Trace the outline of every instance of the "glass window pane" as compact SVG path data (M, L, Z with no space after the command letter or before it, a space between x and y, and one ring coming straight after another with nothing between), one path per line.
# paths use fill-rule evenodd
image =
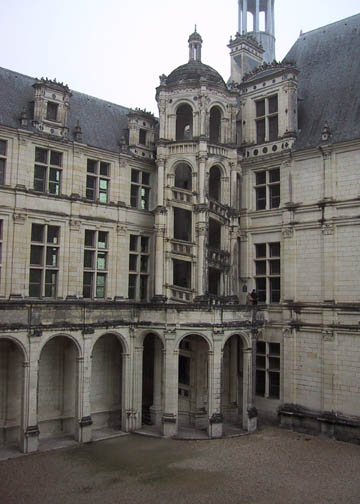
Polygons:
M263 341L257 341L256 346L256 352L261 354L265 354L266 352L266 343Z
M46 119L51 121L55 121L57 120L58 108L58 104L52 102L48 102L47 105L47 112Z
M106 268L106 255L108 255L104 252L99 252L97 255L97 269L100 270L105 270Z
M141 256L141 264L140 271L143 272L147 272L148 270L148 256Z
M136 208L137 206L138 198L138 194L139 186L136 186L132 185L131 188L131 197L130 201L131 207Z
M266 357L264 356L257 356L256 359L256 367L259 368L265 369L266 367Z
M57 271L48 270L46 271L45 280L45 297L55 297L56 295L56 289Z
M60 193L60 182L61 172L62 171L51 168L50 170L49 183L49 193L57 195L61 194Z
M34 269L30 269L29 290L29 296L32 297L40 297L41 295L41 284L42 270Z
M137 271L137 257L139 256L132 254L130 254L129 257L129 270L133 271Z
M149 238L147 237L141 237L141 252L144 253L148 252L148 248Z
M270 192L270 208L279 208L280 204L280 185L269 186Z
M150 183L150 174L145 172L143 172L142 175L142 183L145 185L149 185Z
M62 153L60 152L54 151L50 151L50 164L56 166L62 166Z
M85 250L84 253L84 268L88 268L93 269L94 267L94 251L90 250Z
M258 145L259 144L261 144L265 142L265 119L260 120L256 121L257 140Z
M269 358L269 369L274 370L280 370L280 359L278 358Z
M104 274L97 274L96 279L96 297L99 298L104 298L105 296L105 283L106 275Z
M256 185L261 185L266 184L266 173L265 171L261 171L256 173Z
M276 113L278 110L278 97L276 94L268 99L269 109L269 114Z
M270 183L276 182L280 181L280 169L278 168L269 171L269 179Z
M93 285L93 273L91 273L85 272L83 276L83 297L86 298L90 298L92 297Z
M269 243L270 253L270 257L280 257L280 244L279 242Z
M43 248L45 248L41 246L31 245L30 264L33 265L41 265L43 264L42 260L43 262L42 256L43 258Z
M36 224L32 224L31 239L31 241L36 242L43 242L44 240L44 230L45 226L44 225Z
M47 247L46 254L46 265L50 266L57 267L58 263L58 248L52 247Z
M45 192L45 186L46 168L41 166L35 165L34 172L34 190L37 191L41 192Z
M276 372L269 372L269 397L274 398L279 398L280 396L280 373Z
M87 176L86 185L86 199L94 201L96 196L96 191L95 193L96 187L96 178L91 176Z
M265 115L265 100L261 100L256 102L256 117L261 117Z
M105 162L100 162L100 175L105 176L109 176L109 170L110 164Z
M59 242L59 227L52 226L48 226L47 241L47 243L58 244Z
M41 163L47 164L47 162L48 150L36 147L35 152L35 161Z
M107 232L99 231L98 234L98 248L105 249L107 248L107 237L108 233Z
M270 278L270 298L272 303L276 303L280 302L280 277L276 277L274 278Z
M141 173L137 170L132 169L131 172L131 182L138 183L139 181L139 175Z
M257 278L256 281L256 289L258 296L258 301L261 302L266 302L266 278Z
M5 184L5 159L0 158L0 183L1 185Z
M269 353L272 355L280 355L280 343L269 343Z
M97 172L97 161L95 160L88 159L87 162L87 172L90 173L96 174Z
M265 395L265 371L260 370L256 370L256 395L258 395L264 397Z
M130 244L129 249L132 251L137 251L138 236L134 235L130 235Z
M4 140L0 140L0 155L5 156L6 154L6 146L7 142Z
M266 244L257 244L255 245L256 253L256 257L259 258L266 257Z
M277 140L278 138L278 116L276 115L277 116L269 117L269 140L272 141Z
M271 260L270 263L270 275L276 275L280 274L280 260Z
M256 210L261 210L266 209L266 187L256 188Z
M266 275L266 261L256 261L256 275Z
M95 234L96 232L92 230L85 230L85 246L88 247L94 247L95 245Z
M141 275L140 278L140 300L146 300L147 296L147 287L148 277L146 276Z

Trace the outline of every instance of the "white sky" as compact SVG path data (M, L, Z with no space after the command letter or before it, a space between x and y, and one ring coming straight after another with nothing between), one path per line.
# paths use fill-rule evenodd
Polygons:
M202 62L213 66L227 81L231 65L227 46L230 36L237 31L237 0L178 0L136 0L63 0L59 2L46 0L0 0L1 29L0 34L0 66L34 77L48 77L68 84L71 89L83 92L124 106L145 108L157 114L157 108L154 96L160 73L168 74L176 67L187 62L188 54L187 40L196 23L203 40ZM305 32L358 13L360 9L360 0L275 0L276 58L281 60L296 40L301 29Z

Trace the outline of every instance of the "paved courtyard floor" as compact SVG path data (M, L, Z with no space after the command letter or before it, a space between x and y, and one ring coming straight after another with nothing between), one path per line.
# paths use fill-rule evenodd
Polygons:
M343 443L291 432L265 425L257 434L218 440L180 441L130 435L84 445L73 446L49 452L43 452L11 459L0 462L0 504L7 504L151 504L311 504L360 504L360 446Z

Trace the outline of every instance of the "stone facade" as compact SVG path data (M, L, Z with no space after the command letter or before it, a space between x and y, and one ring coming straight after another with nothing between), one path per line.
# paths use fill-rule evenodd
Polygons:
M359 47L359 15L300 37L282 63L273 62L273 2L240 2L239 31L230 42L231 74L228 85L216 71L201 61L202 38L196 31L189 38L189 61L166 76L162 74L156 94L160 118L139 109L131 110L71 91L65 84L45 79L38 80L1 69L0 84L5 98L0 104L0 445L17 444L22 452L34 451L48 437L70 436L82 443L121 431L136 431L150 423L160 436L180 436L184 428L205 431L210 438L222 437L226 425L232 424L250 432L256 429L257 416L278 418L281 425L360 442L359 236L359 203L360 131L351 113L360 106L358 96L347 93L353 108L342 118L341 103L328 102L329 88L336 97L349 71L358 71L333 50L329 40L351 38L350 47ZM260 33L257 18L260 8L267 11L266 33ZM254 30L250 31L244 22L247 7L255 16ZM257 290L258 306L246 305L251 289ZM260 43L267 39L266 56ZM330 74L325 78L322 63Z

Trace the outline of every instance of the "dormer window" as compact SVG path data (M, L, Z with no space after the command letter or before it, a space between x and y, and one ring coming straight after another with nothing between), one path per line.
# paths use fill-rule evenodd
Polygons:
M57 121L58 113L58 104L53 102L48 102L47 105L47 111L46 118L47 120L56 122Z
M142 129L140 129L139 132L139 144L145 146L146 144L146 138L147 134L146 130Z
M277 94L272 96L255 102L256 108L256 128L257 144L261 144L270 141L274 141L278 139L278 98Z

